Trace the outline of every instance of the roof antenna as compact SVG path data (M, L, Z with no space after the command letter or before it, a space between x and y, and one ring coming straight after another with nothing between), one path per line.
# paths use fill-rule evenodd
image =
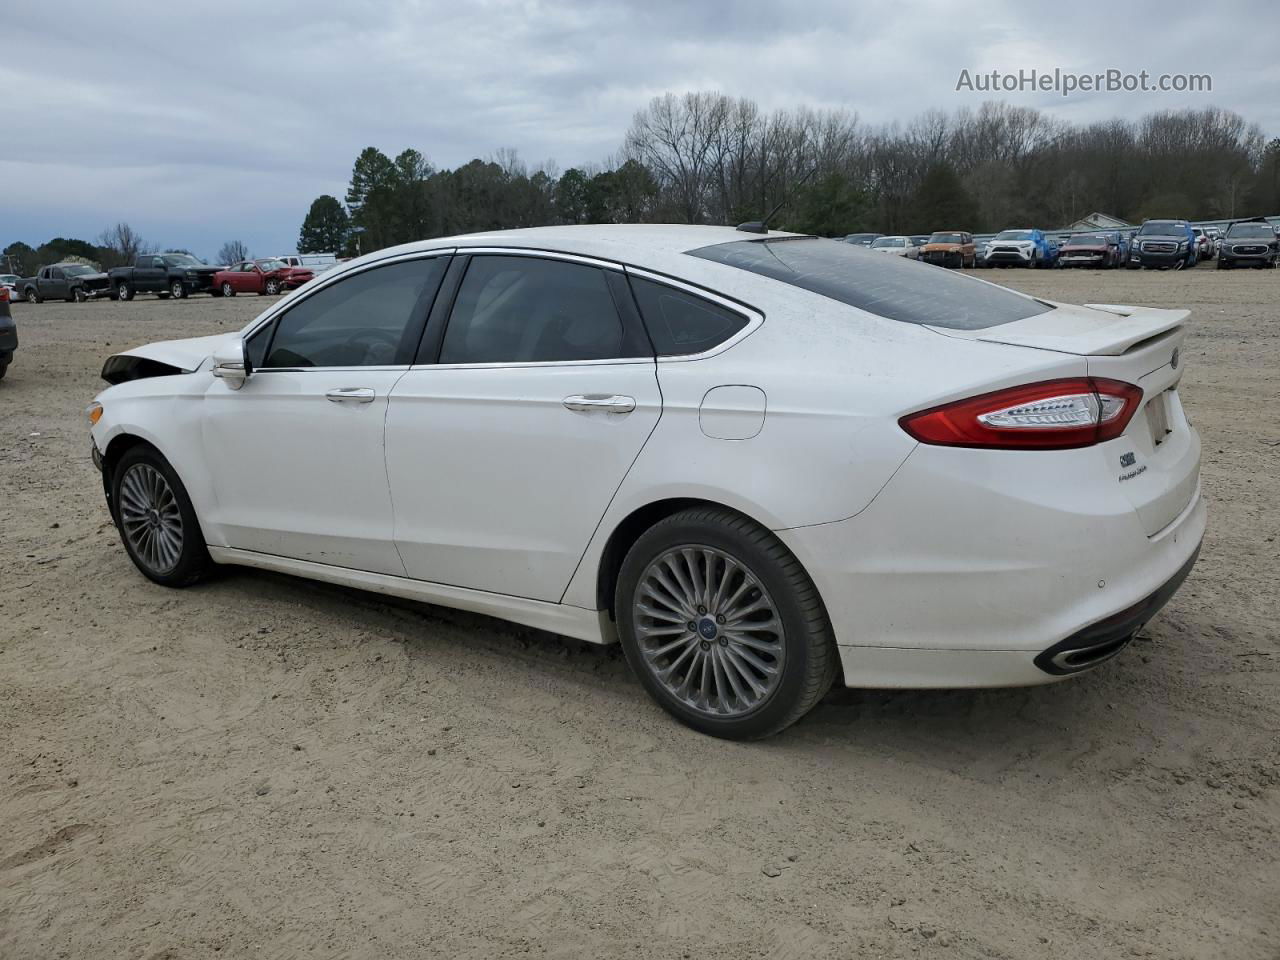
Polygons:
M769 222L775 215L790 199L789 191L762 220L744 222L739 224L736 229L742 232L761 234L767 234ZM791 191L796 190L806 182L817 171L817 165L815 165L791 187Z

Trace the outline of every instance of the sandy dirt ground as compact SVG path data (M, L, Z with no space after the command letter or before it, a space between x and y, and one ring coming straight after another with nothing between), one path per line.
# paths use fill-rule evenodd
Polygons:
M994 272L984 276L1055 299L1192 307L1196 325L1184 353L1183 399L1203 437L1209 530L1200 562L1181 592L1120 659L1074 682L1025 690L907 693L838 690L795 728L766 743L739 745L705 738L676 725L644 696L616 649L590 648L487 619L244 570L182 592L151 585L130 565L107 515L83 420L104 356L133 344L235 329L267 304L258 298L14 306L22 343L0 399L0 958L411 957L697 957L1268 958L1280 957L1280 542L1280 272L1219 272L1202 267L1190 273Z

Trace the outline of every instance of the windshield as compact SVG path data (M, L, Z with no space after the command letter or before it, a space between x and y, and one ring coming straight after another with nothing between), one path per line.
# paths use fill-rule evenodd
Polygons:
M1142 225L1139 231L1139 235L1147 236L1152 235L1175 235L1184 234L1188 228L1184 222L1168 221L1152 221Z
M257 265L264 271L270 271L284 269L288 267L282 260L274 259L270 260L263 260L257 261Z
M963 243L961 234L955 233L940 232L932 234L929 239L929 243L945 243L958 244Z
M871 246L873 249L890 248L898 248L903 247L907 244L905 238L899 237L882 237L872 242Z
M1083 235L1081 236L1075 236L1069 239L1066 244L1068 246L1091 246L1106 245L1108 241L1104 235Z
M999 233L995 238L997 240L1029 240L1033 239L1032 231L1026 230L1006 230Z
M0 274L0 282L5 283L15 283L21 279L19 276L10 274Z
M62 268L65 275L70 276L78 276L90 274L97 272L93 268L83 265L76 265L67 265Z
M871 257L868 252L810 237L771 240L727 242L688 251L689 255L731 266L812 292L892 320L957 329L980 329L1031 317L1053 309L1050 305L1012 291L947 270L926 268L908 259Z
M1276 235L1271 225L1260 223L1249 223L1247 224L1235 224L1229 230L1226 236L1232 239L1274 239Z
M203 266L203 264L193 256L186 254L166 254L162 256L166 263L171 266L186 267L192 267Z

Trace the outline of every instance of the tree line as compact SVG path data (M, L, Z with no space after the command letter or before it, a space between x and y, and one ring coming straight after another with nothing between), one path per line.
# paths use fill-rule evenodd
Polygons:
M324 194L312 203L299 233L298 251L351 255L409 241L461 233L556 224L644 222L735 223L760 218L781 203L771 226L832 237L852 232L921 233L937 229L997 230L1008 226L1062 227L1096 210L1133 222L1154 217L1214 219L1280 214L1280 138L1269 139L1237 113L1216 108L1164 110L1131 121L1115 119L1075 125L1038 110L995 101L950 112L930 110L903 122L870 126L848 111L804 108L766 112L751 100L707 91L661 95L635 113L614 158L561 171L549 163L529 168L512 149L450 169L435 167L420 151L408 147L392 158L371 145L356 157L344 198ZM0 271L31 272L44 264L77 258L109 268L156 249L121 222L92 241L57 237L35 248L19 240L0 251ZM231 240L218 251L217 262L230 264L250 256L245 244Z
M1267 140L1258 126L1230 111L1215 108L1164 110L1130 121L1114 119L1077 126L1032 108L991 101L976 109L925 112L903 123L867 126L849 111L800 109L767 112L748 99L707 92L658 96L635 114L616 157L598 166L557 171L546 166L529 170L512 150L451 169L437 169L415 148L391 157L370 146L356 158L344 202L326 195L313 202L299 236L299 251L357 253L422 238L478 231L564 223L671 222L732 224L761 217L781 203L772 226L833 237L851 232L922 233L937 229L992 231L1011 226L1061 227L1097 210L1134 222L1156 217L1215 219L1280 213L1280 138Z

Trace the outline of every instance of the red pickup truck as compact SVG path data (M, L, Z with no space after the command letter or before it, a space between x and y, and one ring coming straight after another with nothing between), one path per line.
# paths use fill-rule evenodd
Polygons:
M242 262L218 271L214 278L214 287L225 297L231 297L239 293L255 293L261 295L276 295L284 291L294 289L313 278L314 274L311 269L290 267L278 259L260 259Z

